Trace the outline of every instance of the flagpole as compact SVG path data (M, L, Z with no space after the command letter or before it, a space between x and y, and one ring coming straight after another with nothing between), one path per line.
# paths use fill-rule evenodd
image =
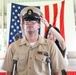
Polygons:
M4 45L4 0L2 0L2 51L3 53Z

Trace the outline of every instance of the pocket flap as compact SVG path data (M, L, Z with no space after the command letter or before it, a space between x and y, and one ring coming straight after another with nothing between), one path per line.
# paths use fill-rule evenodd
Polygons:
M43 55L36 55L36 59L43 62L46 62L46 59L47 57Z
M16 55L14 55L13 58L13 60L18 60L18 56Z

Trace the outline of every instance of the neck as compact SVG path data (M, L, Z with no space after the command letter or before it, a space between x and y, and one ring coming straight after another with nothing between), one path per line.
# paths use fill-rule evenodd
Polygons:
M35 42L37 41L38 37L38 33L36 34L28 34L27 33L26 38L30 43Z

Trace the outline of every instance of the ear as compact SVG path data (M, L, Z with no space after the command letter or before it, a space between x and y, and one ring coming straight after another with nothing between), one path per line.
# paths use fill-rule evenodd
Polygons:
M21 14L19 15L21 26L23 23L23 16Z
M21 25L22 34L24 37L24 33L23 22L23 16L20 14L19 16Z
M40 22L38 25L38 28L40 28Z

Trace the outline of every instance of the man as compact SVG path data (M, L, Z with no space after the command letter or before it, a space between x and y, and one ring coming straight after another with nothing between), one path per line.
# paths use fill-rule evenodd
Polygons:
M48 75L48 66L46 61L47 57L49 57L51 61L52 73L53 71L54 75L61 75L61 70L64 69L65 69L64 61L62 56L59 50L58 49L58 48L54 42L46 39L42 37L38 34L38 30L40 27L40 15L42 14L40 10L38 8L31 6L32 7L27 7L22 10L20 15L21 15L20 17L22 30L23 36L23 38L11 44L8 50L7 51L4 61L2 69L3 68L6 72L7 70L7 75L11 75L13 66L13 60L16 60L17 62L17 64L16 75Z

